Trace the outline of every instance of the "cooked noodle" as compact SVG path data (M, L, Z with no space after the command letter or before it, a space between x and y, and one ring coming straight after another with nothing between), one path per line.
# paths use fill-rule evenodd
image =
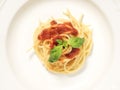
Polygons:
M52 20L49 20L49 21L45 23L41 23L34 33L34 48L35 52L42 62L47 69L52 72L57 73L64 73L66 74L75 72L82 68L83 64L84 66L85 61L91 50L92 46L92 33L88 26L82 23L83 15L81 16L79 21L74 18L68 10L66 13L63 13L68 17L68 21L67 19L55 19L56 21L60 23L67 22L71 22L71 23L73 26L78 32L78 33L77 37L84 38L85 40L85 41L81 47L79 48L80 50L79 54L74 57L75 58L70 59L65 57L64 55L71 52L72 48L71 46L68 47L63 49L62 52L62 54L58 61L52 63L48 61L48 60L50 56L50 45L51 39L45 40L43 41L38 39L38 35L42 32L43 29L51 27L50 26L50 21ZM70 37L71 39L71 35L67 34L62 34L59 36L65 37L63 38L66 42Z

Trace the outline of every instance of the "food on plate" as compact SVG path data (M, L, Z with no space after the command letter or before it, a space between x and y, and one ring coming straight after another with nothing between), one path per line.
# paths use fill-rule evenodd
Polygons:
M79 21L74 17L72 15L69 10L65 13L64 14L69 18L67 19L63 19L65 18L59 19L53 19L53 18L44 23L40 23L40 24L36 30L35 30L33 38L34 38L34 48L35 52L39 58L42 62L45 67L50 71L56 73L61 73L66 74L73 73L81 69L85 62L88 55L90 54L92 46L92 33L88 25L86 25L82 22L83 16L82 14Z

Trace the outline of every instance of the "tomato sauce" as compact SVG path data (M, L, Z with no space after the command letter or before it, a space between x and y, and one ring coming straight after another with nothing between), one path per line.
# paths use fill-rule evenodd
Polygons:
M38 36L39 41L40 40L44 40L54 38L55 36L59 36L61 34L70 34L76 36L78 35L78 31L74 28L70 22L66 22L62 24L61 23L59 24L54 20L50 22L51 26L50 28L47 28L42 31Z
M74 28L70 22L58 23L54 20L53 19L50 23L51 26L50 27L45 29L38 35L38 39L40 40L44 40L42 41L49 39L51 39L50 47L51 49L55 47L54 46L58 44L56 41L57 39L61 39L62 41L62 36L59 35L64 34L70 34L74 36L77 36L78 35L78 31ZM68 57L67 58L71 59L75 57L75 56L79 54L80 50L79 48L72 48L72 51L64 56Z
M80 50L79 48L73 48L71 52L65 55L67 58L71 59L75 57L75 56L79 54Z
M54 25L58 23L54 20L53 20L49 23L52 25Z
M51 50L55 45L59 44L55 41L58 39L61 39L62 41L62 36L57 36L53 38L51 44L50 42L50 46Z

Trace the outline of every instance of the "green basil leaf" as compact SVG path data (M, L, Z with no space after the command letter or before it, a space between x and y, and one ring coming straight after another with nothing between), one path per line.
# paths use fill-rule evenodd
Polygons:
M63 47L67 47L68 45L67 41L64 41L63 43Z
M74 48L79 48L82 44L83 46L84 40L84 38L74 37L73 37L68 40L68 44L72 46Z
M58 39L55 41L59 44L57 45L62 45L63 47L67 47L68 45L67 41L63 41L63 40Z
M56 42L60 45L64 44L63 43L63 41L59 39L57 39Z
M55 46L50 52L49 62L52 62L50 63L55 62L60 58L60 57L62 53L62 45L58 45L60 46Z

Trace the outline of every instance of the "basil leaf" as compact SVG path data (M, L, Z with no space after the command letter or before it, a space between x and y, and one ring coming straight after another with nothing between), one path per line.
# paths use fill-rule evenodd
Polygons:
M79 48L82 44L83 46L84 40L84 38L74 37L71 38L67 41L65 41L58 39L56 41L58 44L58 46L55 46L50 52L50 56L48 61L52 63L57 61L60 57L61 56L63 47L65 48L69 45L70 45L74 48Z
M60 45L64 44L63 43L63 41L59 39L57 39L56 42Z
M68 44L72 46L74 48L79 48L84 42L84 38L74 37L73 37L68 40Z
M68 45L67 41L62 41L64 40L57 39L56 41L58 44L64 46L62 47L67 47Z
M67 41L64 41L63 43L63 47L67 47L68 45Z
M50 52L49 62L52 62L50 63L55 62L60 58L60 57L62 53L62 45L58 45L60 46L55 46Z

